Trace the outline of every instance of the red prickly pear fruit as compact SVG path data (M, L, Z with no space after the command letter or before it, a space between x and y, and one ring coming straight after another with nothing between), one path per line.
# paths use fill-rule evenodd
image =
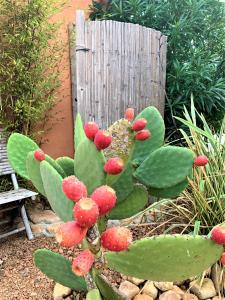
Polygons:
M90 270L94 262L94 256L90 250L88 249L87 249L83 251L73 260L72 267L72 271L78 276L85 276Z
M35 151L34 154L34 158L39 161L41 161L45 160L45 154L43 150L41 149L39 149Z
M130 230L124 227L113 227L108 229L102 234L101 239L101 243L104 248L109 250L117 252L127 250L129 246L132 242L132 234Z
M134 118L134 109L132 108L127 108L126 112L125 110L124 118L128 120L128 121L132 121Z
M222 265L225 265L225 252L223 252L222 257L221 255L220 261Z
M147 120L143 118L137 120L133 123L132 130L137 131L143 130L146 126L147 124Z
M197 157L196 157L194 161L194 165L197 166L205 166L208 162L208 158L206 156L202 155Z
M141 141L143 141L147 139L151 136L151 132L150 134L149 130L143 130L139 131L135 136L135 139Z
M105 186L101 186L99 187L92 193L91 198L95 201L98 206L100 215L103 215L110 211L115 205L117 200L115 191L110 187L106 185Z
M87 197L87 189L83 182L79 181L76 177L72 175L63 179L62 184L62 188L65 195L71 200L75 202L79 201L81 198L86 197Z
M84 127L84 131L88 139L92 140L93 142L95 137L95 136L99 130L99 129L98 125L94 122L89 122L85 124Z
M109 174L115 175L121 173L123 171L124 167L124 165L123 160L118 157L114 157L116 158L112 158L108 160L104 166L104 171Z
M98 150L102 150L108 148L112 141L112 137L107 131L103 131L99 130L95 136L94 142Z
M221 244L221 245L225 244L225 226L217 226L213 228L211 232L211 239L217 244Z
M99 216L99 210L97 205L95 201L90 198L81 198L76 204L73 210L75 220L76 220L79 226L89 228L95 224Z
M85 237L87 232L87 228L84 228L80 227L76 221L71 221L61 224L57 230L56 235L56 239L60 246L67 247L69 248L78 245Z

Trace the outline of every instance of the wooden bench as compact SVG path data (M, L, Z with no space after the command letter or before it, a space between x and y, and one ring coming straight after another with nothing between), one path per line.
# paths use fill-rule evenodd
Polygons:
M20 212L24 226L21 228L8 231L0 235L0 239L19 232L25 230L27 234L29 240L33 239L33 236L28 219L24 204L24 200L30 198L34 200L37 193L23 188L19 188L16 176L14 171L10 165L7 157L6 140L4 137L0 136L0 176L5 175L10 175L11 177L13 190L7 191L0 193L0 214L18 207L20 208ZM8 223L8 219L6 218L0 221L0 225ZM7 207L1 208L6 205L7 203Z

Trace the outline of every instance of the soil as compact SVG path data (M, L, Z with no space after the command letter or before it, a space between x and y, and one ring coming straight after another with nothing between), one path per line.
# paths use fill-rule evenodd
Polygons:
M0 245L0 300L48 300L52 299L52 293L54 285L54 282L48 278L40 271L35 266L33 262L32 253L39 248L45 248L64 255L71 260L72 260L74 254L74 250L68 250L59 247L54 238L36 238L31 241L28 240L24 233L22 233L6 238L8 239L1 240ZM76 298L80 300L84 298L83 297Z

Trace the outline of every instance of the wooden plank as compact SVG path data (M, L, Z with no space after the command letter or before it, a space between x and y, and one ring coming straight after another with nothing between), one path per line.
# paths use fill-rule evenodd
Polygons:
M164 106L166 59L166 38L158 31L135 24L122 23L110 20L104 21L85 21L82 13L79 10L77 14L76 57L77 69L76 73L77 77L77 87L78 109L85 121L91 120L95 120L101 127L105 128L123 116L124 112L127 107L134 107L137 113L148 105L153 105L158 107L162 114ZM82 46L86 51L81 50Z
M76 53L75 34L75 25L73 24L69 24L68 28L69 42L69 47L70 65L71 83L71 99L72 105L73 115L74 121L77 111L77 89L76 70Z

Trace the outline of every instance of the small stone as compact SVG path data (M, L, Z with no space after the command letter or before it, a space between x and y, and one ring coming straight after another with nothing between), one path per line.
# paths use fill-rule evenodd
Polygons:
M200 299L205 299L210 298L216 296L216 290L212 280L208 278L204 278L204 279L201 286L200 287L200 282L197 280L194 281L190 283L190 291L194 294Z
M136 277L131 277L129 276L127 280L133 283L138 286L139 285L145 281L146 280L135 278Z
M171 290L175 292L175 293L180 295L182 297L184 295L184 291L180 288L177 286L175 284Z
M173 291L169 290L170 291L167 291L163 293L159 296L159 300L180 300L181 298L181 296L180 295Z
M211 274L211 278L213 282L217 292L219 292L223 288L222 284L223 278L223 271L219 264L217 263L212 266Z
M119 289L120 292L129 299L131 299L135 296L140 292L140 289L134 284L129 281L125 281L121 283Z
M58 283L56 283L54 287L53 294L53 296L54 300L68 296L72 293L72 290L69 288L62 285Z
M185 293L182 297L182 300L198 300L198 297L193 294L189 293Z
M59 223L60 221L59 217L57 217L55 213L53 211L49 210L45 210L31 209L33 210L29 210L29 216L32 222L35 224L43 223L48 224Z
M45 234L46 228L45 224L31 224L31 228L32 232L36 238L37 237L44 236Z
M136 295L133 299L134 300L153 300L153 298L146 294L140 294Z
M147 281L144 286L142 291L144 291L142 292L148 295L154 299L156 299L158 294L158 290L157 289L152 281Z
M163 291L167 291L172 289L173 287L173 282L154 282L154 284L159 290Z

